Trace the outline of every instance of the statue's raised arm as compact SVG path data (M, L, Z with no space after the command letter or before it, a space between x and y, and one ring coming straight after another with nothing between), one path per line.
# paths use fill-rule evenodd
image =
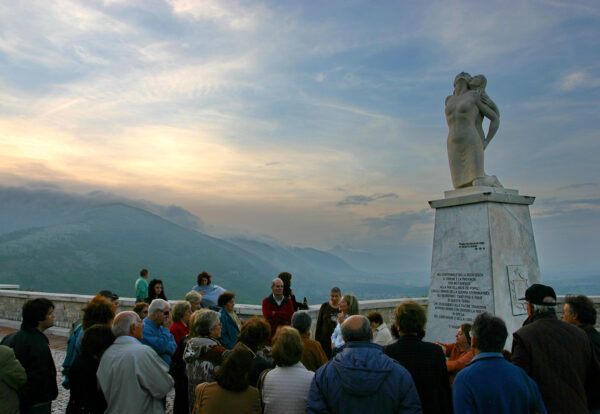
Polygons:
M484 150L496 133L499 127L499 111L496 105L485 92L486 79L482 74L472 77L467 73L463 72L456 76L454 83L454 93L446 99L446 105L445 110L449 131L447 143L449 163L454 188L460 188L474 186L488 186L503 187L496 177L486 175L484 169ZM484 116L491 120L487 135L483 131L482 124Z

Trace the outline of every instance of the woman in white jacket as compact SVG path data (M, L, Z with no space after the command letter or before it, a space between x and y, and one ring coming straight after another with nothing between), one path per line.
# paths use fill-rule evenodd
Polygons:
M308 395L314 372L307 370L300 361L303 350L303 346L300 334L296 329L285 326L279 328L273 339L272 356L276 364L276 368L261 375L258 386L264 408L264 414L282 413L289 414L306 414Z
M394 338L393 338L389 329L385 323L380 313L376 312L370 312L367 316L368 320L369 319L373 335L372 342L379 345L384 346L388 345L394 342Z

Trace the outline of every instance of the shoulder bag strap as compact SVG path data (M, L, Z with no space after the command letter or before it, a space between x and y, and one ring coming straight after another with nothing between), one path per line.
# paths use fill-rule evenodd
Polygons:
M263 393L264 383L266 376L271 370L272 369L264 369L259 376L257 383L257 388L258 390L261 403L261 411L264 411L264 406Z

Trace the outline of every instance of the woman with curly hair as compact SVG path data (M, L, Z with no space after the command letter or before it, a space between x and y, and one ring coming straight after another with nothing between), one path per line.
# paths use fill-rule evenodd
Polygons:
M68 389L70 386L70 379L69 374L70 368L79 354L81 349L81 342L85 331L94 325L98 324L111 326L117 310L117 306L99 293L82 308L83 316L81 325L77 327L69 338L67 352L62 366L64 380L62 386Z
M218 298L221 294L225 292L226 290L218 285L212 284L212 275L205 271L204 271L197 275L197 285L192 288L195 292L196 291L202 295L201 307L219 311L218 302Z
M273 362L265 356L265 346L269 343L269 339L271 332L271 328L269 324L265 319L254 316L248 320L242 325L240 333L237 338L238 343L235 347L243 346L247 346L251 351L255 353L255 357L253 363L249 376L249 382L251 386L256 386L260 375L263 371L274 367Z

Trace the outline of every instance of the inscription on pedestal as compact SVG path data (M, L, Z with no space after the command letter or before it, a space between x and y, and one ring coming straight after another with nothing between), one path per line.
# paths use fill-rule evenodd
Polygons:
M463 322L471 323L476 316L484 311L493 312L493 299L491 293L490 276L481 272L444 271L435 273L430 291L430 300L429 305L433 311L432 316L439 321L446 320L449 328L458 329ZM477 249L481 247L471 247Z

